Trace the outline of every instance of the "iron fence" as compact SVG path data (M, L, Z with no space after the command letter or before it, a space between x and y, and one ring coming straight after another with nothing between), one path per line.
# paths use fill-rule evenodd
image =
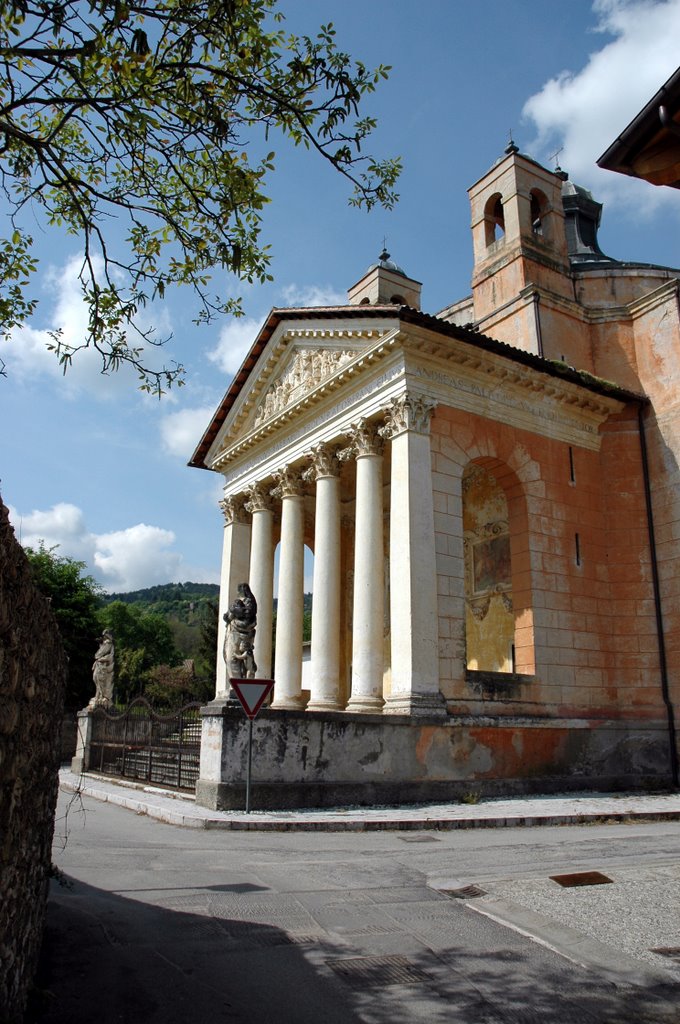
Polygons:
M109 711L98 707L92 714L92 725L89 760L89 770L106 774L141 780L154 784L181 789L194 789L199 776L201 731L200 702L188 704L177 711L162 714L154 710L145 698L138 698L122 711Z

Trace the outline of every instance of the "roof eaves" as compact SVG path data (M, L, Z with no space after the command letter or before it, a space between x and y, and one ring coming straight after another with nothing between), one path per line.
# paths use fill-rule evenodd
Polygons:
M209 469L204 460L224 421L264 348L278 326L284 320L347 318L357 316L379 318L391 315L403 322L423 327L483 349L529 367L542 374L568 381L595 393L628 402L648 403L646 397L558 361L549 360L468 328L449 323L434 316L404 305L360 306L353 305L340 307L309 307L293 309L272 309L241 367L235 376L188 464L192 468Z

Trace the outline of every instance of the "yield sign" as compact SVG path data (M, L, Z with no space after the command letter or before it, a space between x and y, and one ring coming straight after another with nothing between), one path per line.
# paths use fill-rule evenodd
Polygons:
M242 679L230 678L230 683L247 716L251 721L255 718L274 685L274 680L250 679Z

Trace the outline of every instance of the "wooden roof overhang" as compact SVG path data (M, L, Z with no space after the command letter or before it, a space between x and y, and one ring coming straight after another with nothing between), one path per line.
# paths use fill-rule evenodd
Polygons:
M652 184L680 188L680 67L637 115L597 161L601 168L644 179Z

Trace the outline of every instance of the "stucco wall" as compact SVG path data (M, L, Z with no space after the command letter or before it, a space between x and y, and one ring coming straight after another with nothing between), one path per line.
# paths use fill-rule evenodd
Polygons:
M465 671L464 567L461 523L463 473L472 460L488 466L508 496L510 527L517 672L532 678L522 686L521 698L495 702L494 713L658 718L663 712L640 446L634 406L604 424L600 451L589 451L566 443L440 406L432 423L432 452L439 605L440 683L451 713L484 713L484 709L467 683Z
M57 785L66 661L49 603L33 586L25 554L16 540L4 505L0 502L0 1021L20 1021L34 974L41 942L50 863Z

